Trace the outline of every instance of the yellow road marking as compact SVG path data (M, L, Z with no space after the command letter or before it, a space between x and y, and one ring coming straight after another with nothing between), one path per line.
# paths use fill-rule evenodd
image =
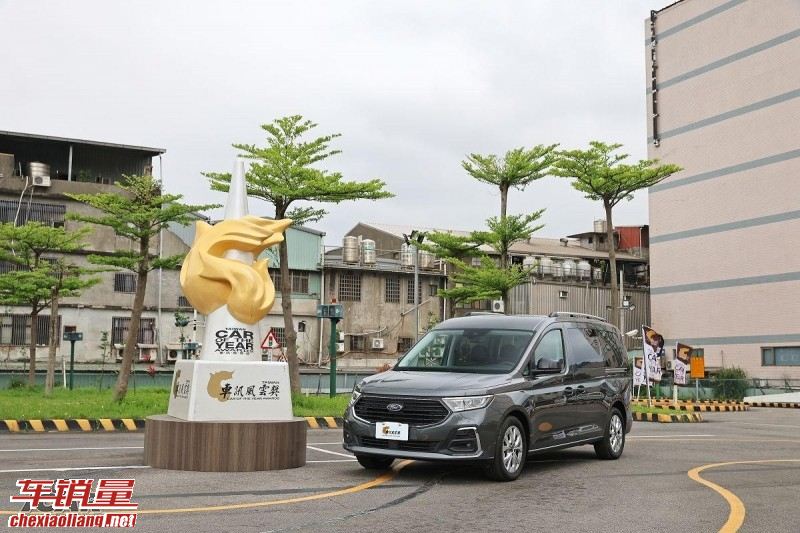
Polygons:
M82 431L92 431L92 429L91 425L88 420L84 419L75 419Z
M8 420L8 418L5 422L10 432L19 432L19 426L17 421L15 420Z
M163 514L180 513L221 511L272 506L289 504L329 498L350 494L357 493L382 484L392 479L398 474L400 470L414 462L410 460L404 460L399 463L389 471L368 482L339 490L300 497L238 504L185 508L168 509L138 510L136 514Z
M58 431L69 431L69 429L65 421L61 419L54 419L53 421Z
M316 417L305 417L306 420L310 428L315 429L319 429L319 425L315 418Z
M44 430L43 424L42 424L41 420L28 420L29 423L34 430L34 431L39 432L43 432Z
M329 428L336 428L338 427L333 417L323 417Z
M115 431L113 424L110 419L106 419L101 418L99 421L105 431Z
M800 459L779 459L775 460L764 460L736 461L703 465L692 469L687 472L689 478L713 490L722 496L728 504L730 509L729 515L727 520L720 530L720 533L736 533L742 525L746 515L746 510L742 501L731 491L721 486L707 480L701 477L700 473L708 469L717 468L733 465L750 464L778 463L789 462L800 462Z

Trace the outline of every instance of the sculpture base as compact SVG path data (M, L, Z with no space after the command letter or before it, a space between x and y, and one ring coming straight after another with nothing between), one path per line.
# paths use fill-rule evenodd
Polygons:
M154 468L174 470L213 472L236 472L278 470L304 466L306 462L307 422L301 418L284 421L188 421L165 415L155 415L147 418L145 428L144 463Z

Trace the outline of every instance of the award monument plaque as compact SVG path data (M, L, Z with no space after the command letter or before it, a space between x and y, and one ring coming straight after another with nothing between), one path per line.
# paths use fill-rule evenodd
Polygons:
M275 289L267 271L268 260L255 260L262 251L282 241L284 232L292 220L271 220L248 215L247 200L243 161L237 161L231 181L224 220L212 226L202 221L197 222L194 242L182 265L180 279L183 292L193 307L207 316L203 344L198 360L181 360L176 362L170 394L168 414L148 417L146 424L145 463L156 468L204 471L247 471L291 468L305 465L306 421L292 416L288 363L261 361L259 321L273 308Z

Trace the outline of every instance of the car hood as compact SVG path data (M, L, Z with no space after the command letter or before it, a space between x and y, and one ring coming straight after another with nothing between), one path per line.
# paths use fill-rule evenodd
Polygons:
M361 383L361 393L382 395L423 396L432 396L439 397L490 394L498 392L502 389L511 385L514 380L509 374L486 374L425 371L387 371L365 378Z

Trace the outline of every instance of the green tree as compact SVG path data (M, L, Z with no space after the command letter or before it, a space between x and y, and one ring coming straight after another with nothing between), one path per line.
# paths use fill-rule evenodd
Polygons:
M0 276L0 303L12 305L25 305L30 307L30 333L29 352L30 362L28 380L30 386L35 385L36 362L36 347L39 313L51 304L49 340L48 369L45 394L49 395L52 391L55 362L55 348L57 344L58 301L62 297L80 295L82 290L97 283L100 279L84 277L95 270L79 267L67 261L62 255L72 253L84 247L82 240L88 232L84 231L67 232L64 228L47 226L37 222L30 222L20 226L9 223L0 224L0 260L10 264L8 271Z
M457 235L451 233L438 231L426 233L425 240L419 246L421 250L425 250L446 261L450 259L455 259L463 261L466 258L473 256L480 256L485 255L478 250L481 243L474 240L471 235L467 236ZM447 282L446 290L454 288L452 269L451 267L447 273L446 284ZM448 301L448 317L454 317L454 304L457 302L451 298L446 298ZM449 266L455 268L451 263L445 263Z
M479 267L457 259L448 260L456 269L453 275L454 288L440 291L441 294L457 303L501 298L506 302L508 293L511 289L527 281L530 275L530 269L526 269L516 265L504 268L497 265L493 259L487 256L483 256Z
M623 163L630 155L617 152L622 145L591 141L588 150L573 150L560 152L551 172L553 175L571 179L573 188L585 194L588 199L602 202L604 208L607 226L607 241L609 245L609 257L611 277L611 302L619 302L617 275L616 252L612 214L613 208L623 200L632 200L634 192L650 187L683 169L675 164L666 164L660 165L658 160L641 160L633 164ZM612 314L612 322L619 326L619 316L616 312Z
M233 144L234 148L240 150L242 156L253 161L246 177L248 194L271 204L274 208L274 219L290 218L298 225L319 220L326 214L326 210L302 204L306 202L339 203L343 201L365 199L374 200L392 197L391 193L385 190L385 184L380 178L363 181L344 181L341 172L332 172L316 167L320 163L341 151L330 148L330 143L341 134L330 134L306 140L306 136L318 125L298 115L279 118L260 127L267 133L266 145L262 147L246 144ZM279 264L281 275L281 302L284 319L287 359L290 367L291 389L295 392L300 391L300 377L296 343L297 335L293 323L291 299L291 281L288 260L288 246L285 239L279 246ZM210 181L212 190L228 192L231 177L230 173L203 173Z
M114 393L114 401L120 401L125 397L139 330L149 272L159 268L178 269L183 258L183 254L160 258L153 251L157 235L171 223L187 225L196 219L196 213L221 206L217 204L191 205L180 203L182 195L164 194L161 189L161 182L151 175L125 176L119 185L120 191L94 194L66 194L70 198L84 203L99 211L99 215L68 214L69 218L93 224L109 227L119 236L129 239L133 246L130 250L118 251L109 255L89 255L89 262L129 270L135 273L137 281L129 329L124 347L122 362Z
M552 145L538 145L528 149L522 147L510 150L501 158L493 154L488 155L470 154L462 163L462 167L476 180L496 186L500 192L500 221L507 217L508 193L511 188L522 190L531 183L547 175L551 166L557 159L556 152L557 144ZM509 257L505 254L500 256L500 266L505 269Z

